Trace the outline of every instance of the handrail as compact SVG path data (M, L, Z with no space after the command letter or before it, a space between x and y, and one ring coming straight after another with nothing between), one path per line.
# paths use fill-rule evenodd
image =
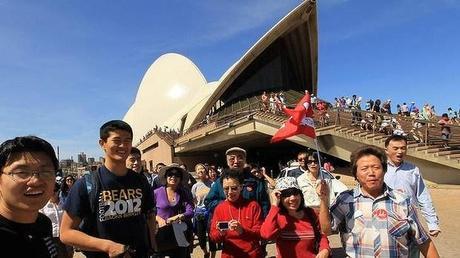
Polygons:
M381 131L382 122L386 121L391 123L394 119L398 122L404 132L408 135L409 139L422 143L426 146L431 145L441 139L440 127L435 120L427 120L404 116L396 114L378 113L373 111L345 108L337 108L333 107L325 112L319 112L315 109L314 117L316 128L333 125L338 126L354 127L364 132L370 132L374 135L379 134L385 135ZM231 122L233 120L257 111L263 111L263 106L262 101L256 96L252 96L235 103L212 115L206 120L192 126L183 135L190 133L208 123L215 123L219 125ZM372 122L366 130L361 128L362 121L367 119ZM454 133L460 134L460 125L449 125ZM460 140L450 138L447 142L460 146ZM287 103L286 106L295 106L295 102L291 100L292 103ZM275 115L286 117L285 113L278 113ZM418 123L417 127L414 127L414 123ZM394 130L395 128L389 128L388 129ZM330 116L335 114L334 118ZM329 113L329 117L325 116ZM291 94L286 93L286 96Z
M334 113L335 111L335 125L351 127L356 127L357 125L352 123L359 119L361 120L367 116L372 122L371 130L361 130L364 131L370 131L374 134L376 133L376 129L380 127L383 121L388 120L396 120L406 134L419 142L424 143L425 146L432 145L432 142L443 140L441 136L441 126L434 120L427 120L408 117L396 114L380 113L369 111L354 109L333 108L327 112ZM460 126L453 124L448 126L451 128L452 135L456 133L460 136ZM460 139L458 140L451 137L447 141L449 144L460 145Z

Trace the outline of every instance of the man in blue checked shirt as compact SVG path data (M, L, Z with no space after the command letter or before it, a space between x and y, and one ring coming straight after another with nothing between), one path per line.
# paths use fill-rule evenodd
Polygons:
M403 257L411 257L412 251L416 246L427 258L438 258L439 255L435 246L419 221L415 209L408 196L387 186L384 182L384 176L387 169L387 158L382 149L372 146L362 146L353 152L350 158L353 175L359 184L356 188L340 193L329 211L328 207L329 193L327 184L323 181L317 189L321 199L320 210L320 221L323 231L328 234L332 232L340 232L345 251L349 257L359 257L363 258L380 257L396 258Z

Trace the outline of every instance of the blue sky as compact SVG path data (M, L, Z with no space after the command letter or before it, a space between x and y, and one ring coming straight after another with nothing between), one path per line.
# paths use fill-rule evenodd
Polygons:
M60 146L61 158L76 157L77 153L83 151L94 157L103 155L97 144L99 126L109 119L121 119L133 102L140 82L146 70L162 53L175 52L187 56L198 66L208 81L216 80L237 60L271 27L297 5L299 1L278 0L224 1L218 0L182 1L177 0L159 1L106 1L38 1L0 0L0 141L21 135L33 134L47 139L55 146ZM458 14L460 10L460 0L390 0L386 1L352 0L318 0L319 47L319 96L332 101L334 97L356 94L368 98L392 99L394 103L416 101L419 105L428 102L435 105L439 114L450 106L456 109L460 108L458 89L460 85L460 39Z

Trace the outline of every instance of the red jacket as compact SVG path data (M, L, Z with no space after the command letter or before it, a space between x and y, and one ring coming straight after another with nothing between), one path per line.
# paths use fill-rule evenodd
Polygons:
M261 236L265 239L272 240L276 240L277 253L279 258L285 257L290 258L313 258L317 256L314 252L315 236L313 228L308 216L305 216L301 219L297 219L287 214L280 213L280 209L276 206L272 206L260 230ZM319 244L319 251L325 249L329 249L329 243L325 234L321 233L321 238ZM319 229L319 222L316 213L312 212L315 219ZM304 212L308 212L305 208Z
M210 226L210 238L215 242L223 242L222 258L231 258L235 257L240 258L256 258L263 257L263 252L259 243L260 237L259 233L262 222L261 209L258 203L254 201L247 201L240 197L240 198L237 202L233 203L226 200L222 202L215 208ZM241 224L244 232L240 235L235 231L228 230L226 231L221 231L217 229L217 222L222 221L229 221L233 219L238 220Z

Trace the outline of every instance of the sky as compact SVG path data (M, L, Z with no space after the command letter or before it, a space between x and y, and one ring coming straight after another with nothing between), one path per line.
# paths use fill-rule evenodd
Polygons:
M174 52L186 56L196 64L208 81L215 81L263 35L301 1L286 0L234 0L230 1L216 0L148 0L50 1L0 0L0 142L21 135L38 135L60 149L60 158L77 158L77 153L84 152L93 157L103 156L98 144L99 127L108 120L122 118L134 101L140 81L151 64L164 53ZM435 106L438 113L444 112L449 108L460 109L458 89L460 85L460 18L460 0L394 0L380 1L358 0L318 0L319 61L318 97L332 101L335 97L357 95L367 99L392 99L393 107L398 103L415 101L419 105L429 103Z

